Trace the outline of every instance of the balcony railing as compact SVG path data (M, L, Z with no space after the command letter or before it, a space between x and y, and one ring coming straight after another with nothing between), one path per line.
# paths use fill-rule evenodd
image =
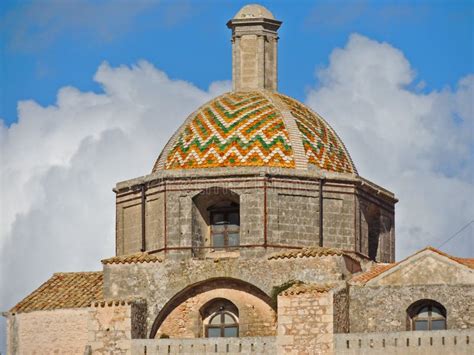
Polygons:
M386 355L393 354L474 354L474 329L467 329L465 330L448 330L426 331L416 331L381 333L361 333L339 334L334 334L335 353L344 355L373 354L382 354Z
M136 339L132 340L132 354L143 355L186 354L236 354L240 353L245 354L253 353L258 354L276 354L276 337L230 337L228 338L204 338L182 339Z
M399 332L334 334L334 353L343 355L382 354L386 355L405 354L423 355L440 354L474 354L474 328L464 330L454 330ZM269 354L273 355L278 353L277 344L278 335L274 337L210 338L176 339L132 339L132 354L143 355L190 354Z

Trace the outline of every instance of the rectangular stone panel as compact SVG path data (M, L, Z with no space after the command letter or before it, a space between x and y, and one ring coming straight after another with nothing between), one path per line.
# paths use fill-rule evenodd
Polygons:
M141 245L141 204L135 204L123 208L123 245L122 249L124 254L129 254L134 253L140 251Z
M147 250L153 250L158 249L163 247L164 231L163 198L162 194L158 195L155 195L147 199L146 208L146 238Z
M318 208L319 210L318 198L311 196L300 194L288 194L278 193L278 239L280 244L317 245L318 227Z

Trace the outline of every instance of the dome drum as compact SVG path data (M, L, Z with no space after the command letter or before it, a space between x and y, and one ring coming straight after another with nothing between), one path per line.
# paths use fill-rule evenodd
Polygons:
M394 205L396 201L392 194L356 176L329 172L323 177L315 171L268 167L238 167L230 169L220 168L161 170L144 178L118 184L116 189L117 203L117 255L131 254L143 250L170 257L191 258L249 257L298 248L318 246L322 237L323 246L355 251L368 255L370 250L375 259L387 262L394 259Z

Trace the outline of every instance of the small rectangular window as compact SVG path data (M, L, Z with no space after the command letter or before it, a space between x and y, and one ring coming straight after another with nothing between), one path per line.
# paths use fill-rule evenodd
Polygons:
M214 248L223 248L225 247L225 243L224 234L222 233L213 233L212 238L212 243Z
M432 320L432 330L443 330L447 327L446 326L445 322L446 323L444 319L440 319L442 320Z
M234 233L230 232L228 234L228 245L231 246L238 246L239 244L239 234L238 232Z
M238 335L238 327L228 327L224 328L224 337L237 337Z
M220 337L221 335L221 328L208 328L208 337L212 338L213 337Z
M428 330L428 320L416 320L415 323L415 330Z
M223 210L211 212L211 239L212 247L218 249L223 249L231 247L238 247L240 244L240 219L238 210L223 209Z

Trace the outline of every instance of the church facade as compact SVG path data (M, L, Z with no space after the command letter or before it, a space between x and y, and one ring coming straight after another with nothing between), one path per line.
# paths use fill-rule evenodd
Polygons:
M406 353L421 354L472 353L474 337L474 259L454 257L428 247L401 261L395 263L395 194L360 176L344 144L327 121L302 103L277 91L277 47L280 22L266 9L258 5L247 5L227 25L232 31L233 89L196 109L168 141L149 175L118 183L114 190L116 197L116 256L102 260L102 272L55 273L49 280L7 312L9 354L161 354L184 353L347 354Z

